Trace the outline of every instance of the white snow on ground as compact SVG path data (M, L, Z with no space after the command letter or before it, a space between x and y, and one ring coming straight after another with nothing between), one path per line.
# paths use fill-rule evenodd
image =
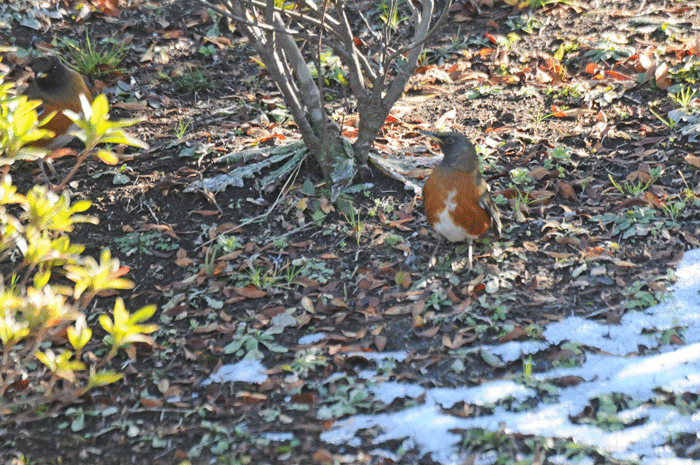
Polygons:
M512 342L499 346L483 346L474 349L490 352L505 362L516 360L522 354L536 353L550 345L570 341L601 349L606 355L587 353L583 366L531 375L535 380L544 381L565 376L577 376L584 380L577 385L561 388L549 400L524 411L495 407L493 414L463 419L442 412L461 401L474 405L495 405L500 399L512 398L514 407L527 399L536 401L539 395L531 389L510 381L497 381L470 388L424 388L415 384L391 382L378 383L371 388L376 399L388 404L398 397L415 398L425 393L425 403L398 412L373 415L355 415L338 422L320 436L325 442L360 446L359 431L371 428L380 431L374 441L377 446L388 440L405 440L404 445L414 445L443 465L458 465L464 460L455 451L461 436L449 430L478 427L495 431L501 427L508 433L534 434L546 437L571 438L575 442L595 447L617 459L638 461L644 464L688 464L696 462L675 457L673 449L667 445L676 433L700 433L700 412L685 414L669 406L654 406L658 390L676 393L690 392L700 394L700 250L687 251L676 272L677 281L671 289L672 295L668 301L640 312L627 312L619 325L607 325L577 317L571 317L550 325L544 331L545 342ZM639 401L650 401L644 405L617 413L617 418L624 422L642 418L642 423L616 431L604 430L594 425L573 423L570 418L581 413L593 398L614 393L626 394ZM677 346L663 343L659 333L672 328L678 330L687 345ZM658 355L636 356L640 346L656 349Z
M235 382L237 381L260 384L267 380L268 376L265 374L266 368L257 360L242 360L236 363L223 365L213 374L206 380L200 384L204 386L212 383Z

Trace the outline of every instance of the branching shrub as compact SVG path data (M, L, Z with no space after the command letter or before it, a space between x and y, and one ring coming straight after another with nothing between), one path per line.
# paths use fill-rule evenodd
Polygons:
M100 343L95 342L84 311L95 297L106 291L131 289L134 283L122 277L128 270L112 257L108 249L103 250L98 260L83 254L84 246L71 243L69 234L77 223L96 223L95 218L82 214L92 205L87 199L71 203L68 193L60 194L44 186L34 186L24 195L18 192L9 174L9 168L16 160L30 160L45 157L46 150L24 147L27 143L46 136L37 117L36 102L12 95L12 84L4 84L0 78L0 166L4 166L0 184L0 381L0 423L37 420L76 400L90 389L116 382L123 375L103 367L123 349L133 356L133 343L154 344L148 333L156 331L156 325L143 323L155 313L155 306L149 305L130 315L121 299L116 299L112 316L101 315L98 322L107 334ZM75 134L87 146L68 177L73 175L82 162L91 154L110 163L115 157L111 152L96 146L106 143L121 143L144 148L143 143L126 135L121 129L138 121L109 121L107 101L102 95L91 105L83 101L83 115L69 114L80 128ZM99 344L106 346L109 350L95 351ZM59 191L67 183L65 178L59 186Z

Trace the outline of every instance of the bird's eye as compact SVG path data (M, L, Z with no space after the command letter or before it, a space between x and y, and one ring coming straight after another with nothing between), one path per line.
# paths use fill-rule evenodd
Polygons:
M446 144L451 145L454 143L454 138L452 137L448 137L446 140Z

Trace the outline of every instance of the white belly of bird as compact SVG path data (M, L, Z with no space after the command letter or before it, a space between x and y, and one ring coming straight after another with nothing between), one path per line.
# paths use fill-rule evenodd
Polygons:
M445 204L445 209L439 213L437 222L433 225L436 232L452 242L458 242L467 239L475 239L479 236L475 236L468 233L465 228L454 223L450 213L455 211L457 204L455 200L458 191L454 190L449 192Z

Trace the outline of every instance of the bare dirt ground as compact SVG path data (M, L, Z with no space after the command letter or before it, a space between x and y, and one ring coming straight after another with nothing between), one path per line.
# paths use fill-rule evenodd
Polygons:
M697 94L683 104L679 89L697 89L700 78L700 4L696 1L579 1L521 10L501 2L477 11L470 2L454 5L449 24L427 44L426 58L375 144L380 158L398 160L406 176L420 185L434 163L424 159L440 152L415 130L453 128L467 134L480 148L486 178L500 197L505 226L503 236L475 243L475 270L465 269L465 246L443 245L435 269L425 267L436 242L414 192L372 165L371 176L340 204L329 203L329 190L305 163L288 191L280 195L285 179L264 190L256 177L218 193L185 192L195 181L243 166L216 162L217 157L254 146L275 147L298 137L279 96L241 35L195 2L137 1L120 4L118 17L94 12L80 21L66 1L57 6L68 13L58 18L41 17L39 30L19 25L20 12L1 31L3 44L29 49L33 38L48 42L62 38L127 39L131 46L121 71L90 81L93 87L108 94L113 117L148 117L134 132L152 148L128 158L116 169L91 160L71 184L73 198L90 198L100 226L82 226L75 237L93 256L106 246L130 268L136 290L123 296L132 311L147 303L158 304L157 347L138 346L137 359L122 358L112 367L126 374L122 381L91 393L69 409L42 422L0 426L0 454L7 463L171 464L176 463L436 463L417 448L404 450L400 458L381 458L371 443L372 430L358 443L339 446L320 441L320 434L351 413L379 413L403 408L398 400L386 406L367 395L359 371L383 369L387 380L416 382L426 387L476 386L485 381L522 376L523 360L494 366L477 353L455 356L460 348L540 338L542 325L574 314L615 325L626 312L654 304L673 280L671 271L686 250L699 246L697 133L673 111L699 109ZM267 381L201 384L221 366L247 357L259 359L266 369ZM470 442L465 431L464 449L495 448L512 463L533 445L515 433L499 444ZM583 357L566 347L555 347L531 358L534 372ZM337 115L352 133L352 101L337 82L328 80ZM23 56L4 54L9 80L25 81L30 75ZM676 437L677 455L700 461L697 435ZM192 90L179 79L186 70L200 70L213 88ZM409 356L381 368L362 353L399 351ZM32 165L11 173L22 190L38 179ZM90 323L113 305L106 297L90 310ZM268 432L292 432L294 439L273 440ZM591 450L591 464L610 461L603 453ZM564 446L540 450L540 463ZM697 408L698 394L687 392L684 401ZM464 404L452 412L466 417L474 413ZM55 169L67 171L72 163L57 159ZM324 337L300 344L300 337L319 333ZM577 421L598 418L594 407ZM382 447L396 451L402 444L391 440ZM230 238L215 250L217 234ZM260 219L236 230L248 218ZM682 339L682 330L665 337Z

